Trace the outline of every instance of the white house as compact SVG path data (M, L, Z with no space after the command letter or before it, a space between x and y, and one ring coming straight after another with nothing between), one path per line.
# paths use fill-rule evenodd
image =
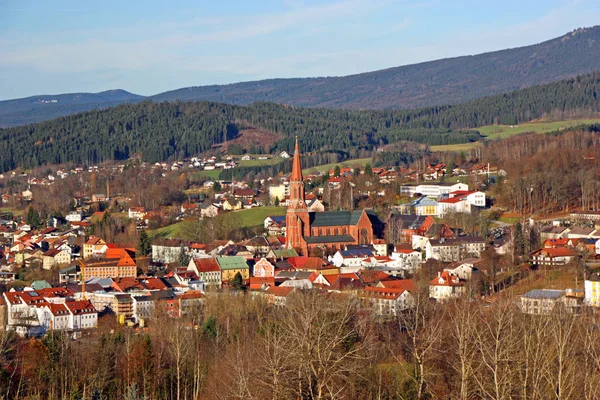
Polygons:
M403 288L368 287L366 287L360 295L361 298L369 302L377 314L386 317L395 317L401 311L413 306L415 300L413 295L407 290Z
M482 260L479 258L470 258L455 263L448 267L444 268L444 271L448 272L451 275L457 276L460 280L469 280L473 277L473 273L477 271L477 267L481 264Z
M330 257L329 261L339 268L343 266L347 267L346 270L340 272L357 272L361 268L363 260L374 256L373 252L370 249L366 248L363 249L340 250L335 253L333 257ZM348 270L348 268L352 269L357 269L355 270Z
M396 246L390 257L392 259L397 261L397 266L401 269L408 271L406 272L414 273L419 267L422 261L422 253L418 251L411 249L406 249Z
M461 296L467 292L464 283L456 276L452 275L446 271L438 272L438 276L429 283L429 297L438 301L441 301Z
M143 220L145 216L145 209L142 207L135 207L133 208L129 208L128 211L128 218L136 220Z

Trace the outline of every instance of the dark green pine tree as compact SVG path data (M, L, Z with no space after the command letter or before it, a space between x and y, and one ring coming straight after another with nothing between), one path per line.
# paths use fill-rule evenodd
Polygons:
M180 249L180 251L178 259L180 266L185 267L189 264L190 258L186 251L184 244L182 242Z
M240 291L245 289L244 282L241 274L239 273L241 272L237 272L233 279L232 283L232 287L236 290Z
M142 256L146 256L150 254L151 250L151 240L148 235L146 231L143 229L140 233L139 238L138 249L140 253Z
M39 213L31 206L30 205L27 209L26 219L26 223L31 226L36 228L41 226L42 222Z

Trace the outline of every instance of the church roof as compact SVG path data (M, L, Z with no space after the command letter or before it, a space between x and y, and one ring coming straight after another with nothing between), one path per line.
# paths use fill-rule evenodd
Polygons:
M334 235L322 236L306 237L304 238L307 244L333 243L355 242L353 236L347 234L345 235Z
M362 210L352 211L338 211L316 212L310 212L310 226L313 227L340 226L356 225L362 213Z

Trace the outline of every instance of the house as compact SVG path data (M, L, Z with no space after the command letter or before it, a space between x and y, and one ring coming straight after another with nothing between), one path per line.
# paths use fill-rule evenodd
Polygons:
M135 249L116 248L107 250L106 258L100 259L83 261L80 263L81 269L81 279L85 281L92 278L122 278L131 277L135 278L137 275L137 267L135 259Z
M107 196L104 194L93 194L92 197L92 202L103 202L107 201Z
M455 276L462 280L472 280L473 274L477 272L478 268L482 261L480 258L470 258L455 263L443 269L448 273Z
M83 248L83 258L87 260L88 259L94 257L99 257L105 254L107 249L106 242L102 239L98 237L94 236L90 236L88 240L84 243Z
M589 278L584 281L584 290L585 294L584 299L584 304L595 307L600 307L600 274L594 272Z
M335 266L339 268L343 266L346 269L342 272L356 272L361 269L362 261L366 258L374 256L373 252L368 248L358 248L360 249L342 250L338 251L332 256L330 260Z
M486 244L483 238L479 237L461 237L463 238L451 239L428 240L425 247L426 259L436 259L443 262L455 262L467 257L480 257L482 252L485 251Z
M265 258L263 257L254 265L253 272L253 277L262 277L260 278L269 277L274 277L275 273L275 266L271 263Z
M452 275L446 271L438 272L438 276L429 282L429 297L437 301L441 301L462 296L467 292L464 283L456 276Z
M279 286L277 287L268 287L263 293L264 298L267 304L279 307L282 307L286 305L289 297L297 288L291 287L287 287Z
M249 267L244 258L240 256L224 256L222 257L217 257L216 259L221 270L222 274L221 278L223 282L228 282L234 279L235 275L239 272L245 282L249 279Z
M419 267L422 261L422 255L421 251L413 250L410 246L396 245L390 257L392 260L396 260L398 262L396 264L399 269L406 270L407 272L414 273Z
M63 266L69 264L71 261L71 253L65 250L61 250L54 248L45 252L42 257L43 268L48 270L56 266Z
M275 285L275 278L273 277L250 277L249 280L249 289L252 291L261 291L266 289L269 287L274 287Z
M555 311L556 307L562 306L569 312L578 312L584 296L580 290L569 289L563 290L539 289L534 289L520 296L520 307L522 312L527 314L544 315L548 315Z
M400 187L400 194L411 196L413 196L418 193L425 196L436 198L446 194L457 191L468 191L468 185L461 183L444 183L431 184L411 185L404 185Z
M546 266L558 266L567 264L576 257L576 253L572 249L565 247L559 247L555 248L545 248L535 251L530 254L530 258L531 262L535 265Z
M178 261L182 250L182 244L179 240L162 239L160 240L155 240L152 246L152 261L154 262L167 264L174 263ZM188 253L188 249L184 247L184 252Z
M386 317L395 317L402 311L413 306L415 301L414 296L410 291L404 288L394 288L378 287L368 286L360 293L359 297L371 305L378 315Z
M268 216L264 221L264 227L265 231L267 231L269 235L276 236L281 235L285 235L286 221L286 216Z
M141 207L134 207L128 209L128 218L136 220L143 220L145 216L145 208Z
M388 254L388 244L386 240L384 239L374 239L372 243L371 243L376 255L381 256L387 256Z
M399 206L400 212L407 215L424 215L439 216L439 202L426 196L422 196L415 200L414 200L407 204L403 204Z
M210 204L210 205L203 207L200 208L201 218L213 218L217 216L219 214L220 208L213 204Z
M243 209L243 205L241 200L233 200L227 199L223 202L222 206L223 210L227 211L231 211Z
M206 286L210 286L220 288L222 283L222 271L216 259L207 257L201 258L192 258L187 267L187 271L191 271L195 273L198 280L202 281Z
M415 235L425 236L426 233L435 222L432 216L421 216L398 214L394 213L388 218L387 225L388 230L393 237L390 238L393 243L412 243L412 236Z
M549 239L566 238L571 229L561 226L550 226L540 230L540 239L543 241Z

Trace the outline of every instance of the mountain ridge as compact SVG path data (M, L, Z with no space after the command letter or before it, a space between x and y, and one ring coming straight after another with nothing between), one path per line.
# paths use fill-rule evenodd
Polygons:
M89 95L87 102L78 101L37 104L32 105L28 100L43 97L33 96L23 99L0 101L0 126L11 126L41 121L82 111L113 106L119 104L146 100L159 101L210 101L242 105L263 101L306 107L345 109L406 109L463 103L475 99L566 79L600 70L600 25L589 28L580 28L553 39L527 46L429 61L345 76L302 78L276 78L219 85L193 86L172 90L146 97L124 91L129 97L104 99L101 94L108 93L54 95L59 96Z

